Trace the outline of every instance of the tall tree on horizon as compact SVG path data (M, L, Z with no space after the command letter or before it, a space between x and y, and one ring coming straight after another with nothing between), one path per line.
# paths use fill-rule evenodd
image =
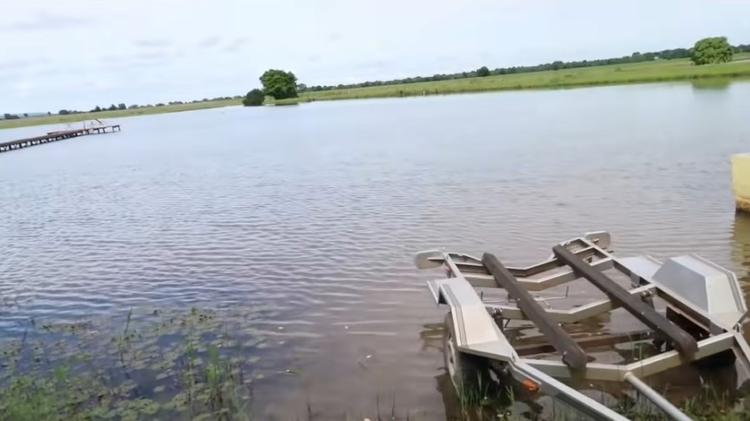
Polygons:
M726 37L707 37L696 42L691 55L691 60L697 65L723 63L731 61L733 53L733 48L728 42Z
M273 69L269 69L259 78L263 86L263 91L265 95L269 95L277 99L294 98L298 96L297 91L297 77L291 72L286 72L282 70Z

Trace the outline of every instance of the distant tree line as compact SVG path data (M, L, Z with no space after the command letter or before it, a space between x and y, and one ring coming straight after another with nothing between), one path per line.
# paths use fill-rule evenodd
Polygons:
M165 106L166 104L162 103L140 105L136 104L132 104L128 106L124 103L120 103L117 105L113 104L108 107L97 106L91 110L85 111L69 109L61 109L56 113L59 115L64 115L79 114L89 112L93 113L106 111L110 111L142 108L159 107ZM177 105L213 101L239 99L244 98L241 96L221 96L223 97L205 98L199 100L185 101L171 101L167 103L169 105ZM0 119L10 120L30 117L28 113L19 114L9 113L0 114ZM33 112L31 116L38 116L43 114ZM47 112L46 115L52 115L52 112Z
M684 58L691 58L694 48L677 48L645 53L635 52L630 55L617 58L571 61L566 62L557 60L553 62L530 66L517 66L498 68L491 70L484 66L476 70L447 74L437 74L430 76L421 76L381 81L369 81L351 84L305 86L301 84L297 86L299 91L321 91L389 85L460 79L485 76L535 72L566 69L591 67L609 65L647 62L658 60L666 60ZM750 52L750 44L743 44L731 47L735 53L744 52Z
M28 113L16 114L8 113L4 113L0 119L8 120L12 120L24 118L35 117L40 116L45 114L43 113L32 113L31 115ZM46 115L51 115L51 113L47 111Z
M113 111L118 110L123 110L127 109L126 105L123 103L118 104L117 106L113 104L109 107L103 107L97 106L93 109L89 110L89 112Z
M167 105L178 105L211 101L225 100L238 99L242 97L238 96L232 97L228 96L223 96L225 97L205 98L200 100L184 101L171 101L166 104L162 103L140 105L136 104L127 105L124 103L119 103L118 105L112 104L108 107L97 106L91 110L85 111L62 109L58 111L59 115L77 114L87 112L95 113L97 112L144 108L159 107Z

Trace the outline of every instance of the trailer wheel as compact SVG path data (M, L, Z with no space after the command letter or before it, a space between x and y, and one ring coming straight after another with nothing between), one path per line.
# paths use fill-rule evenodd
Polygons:
M476 391L483 392L489 385L490 380L488 364L483 358L461 352L458 347L451 313L448 313L444 321L445 329L445 333L443 339L444 361L446 370L455 389L459 395Z

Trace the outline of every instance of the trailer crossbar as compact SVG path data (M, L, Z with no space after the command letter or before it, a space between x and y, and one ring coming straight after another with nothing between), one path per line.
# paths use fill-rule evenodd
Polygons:
M624 308L639 320L654 330L668 338L681 353L689 359L693 358L698 348L695 338L678 326L657 313L654 309L637 297L632 295L606 275L600 271L593 269L590 265L561 245L553 246L553 251L556 257L568 265L577 273L587 279L615 302Z
M562 360L573 369L580 370L585 369L588 358L583 350L545 311L529 293L526 289L521 286L514 277L493 254L485 253L482 260L487 269L494 277L497 283L508 291L510 295L518 301L518 305L527 317L534 322L562 356Z

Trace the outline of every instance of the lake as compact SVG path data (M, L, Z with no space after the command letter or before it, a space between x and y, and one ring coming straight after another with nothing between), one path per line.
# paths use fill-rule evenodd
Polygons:
M112 135L87 136L0 155L0 335L19 338L33 324L110 320L122 321L130 311L186 311L193 308L212 310L257 339L240 354L252 361L254 411L263 419L293 419L311 412L323 419L371 416L378 410L432 419L444 418L451 390L443 370L441 343L444 308L435 307L423 282L435 275L415 270L413 253L434 247L477 254L490 250L506 262L524 264L547 258L554 244L587 231L609 230L618 255L648 253L660 257L696 252L734 271L750 291L750 218L735 214L729 167L730 154L750 151L750 83L740 82L713 88L681 83L317 103L286 107L230 108L118 119L123 131ZM0 141L44 133L47 126L0 131Z

